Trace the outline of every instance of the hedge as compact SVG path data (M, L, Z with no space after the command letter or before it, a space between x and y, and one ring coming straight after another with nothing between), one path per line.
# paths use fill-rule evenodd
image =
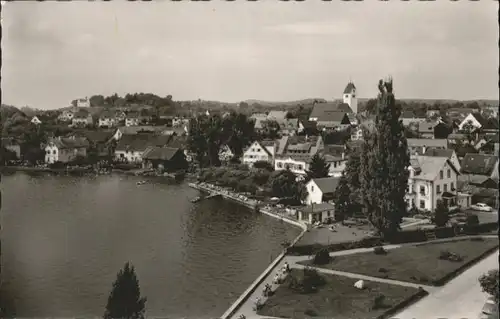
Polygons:
M351 241L331 244L329 245L316 244L308 245L298 245L287 248L287 254L292 255L313 255L321 250L326 248L329 252L333 252L353 249L362 248L370 248L383 245L382 240L378 237L367 237L357 241Z
M475 234L491 232L497 230L499 226L497 222L492 222L488 223L484 223L475 225L464 226L464 233L468 235L475 235Z

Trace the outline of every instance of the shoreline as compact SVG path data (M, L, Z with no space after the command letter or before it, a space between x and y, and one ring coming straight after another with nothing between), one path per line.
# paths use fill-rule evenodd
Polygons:
M269 275L284 258L287 250L285 247L282 252L271 263L250 285L226 311L219 319L230 319L255 290ZM290 246L294 246L303 236L307 230L307 225L283 216L271 212L263 208L259 208L259 212L271 217L281 220L301 229L301 233L294 239ZM220 195L225 199L234 201L247 207L255 209L259 203L251 204L225 193L199 185L199 184L190 182L188 185L193 188L202 191Z

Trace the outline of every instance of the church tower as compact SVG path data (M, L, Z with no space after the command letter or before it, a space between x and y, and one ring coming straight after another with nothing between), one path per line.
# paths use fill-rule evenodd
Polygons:
M343 93L343 102L349 105L355 115L358 113L358 102L356 94L356 88L353 82L349 81Z

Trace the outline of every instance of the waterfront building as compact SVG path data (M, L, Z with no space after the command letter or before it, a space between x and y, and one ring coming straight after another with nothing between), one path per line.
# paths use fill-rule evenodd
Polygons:
M325 202L333 203L333 195L339 183L340 178L332 177L322 178L312 179L306 183L305 187L308 194L306 200L306 205L319 204Z

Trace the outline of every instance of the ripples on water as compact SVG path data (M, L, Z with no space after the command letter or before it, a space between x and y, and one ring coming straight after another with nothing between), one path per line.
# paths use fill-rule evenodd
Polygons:
M148 316L207 318L220 316L279 253L284 240L292 240L300 231L281 222L226 201L214 199L193 204L188 201L199 193L186 185L150 184L136 186L134 177L108 176L92 178L41 176L33 177L20 173L2 178L2 269L3 285L0 293L11 315L22 317L93 317L102 316L109 291L119 269L129 260L134 264L140 281L142 294L148 298L146 306Z

